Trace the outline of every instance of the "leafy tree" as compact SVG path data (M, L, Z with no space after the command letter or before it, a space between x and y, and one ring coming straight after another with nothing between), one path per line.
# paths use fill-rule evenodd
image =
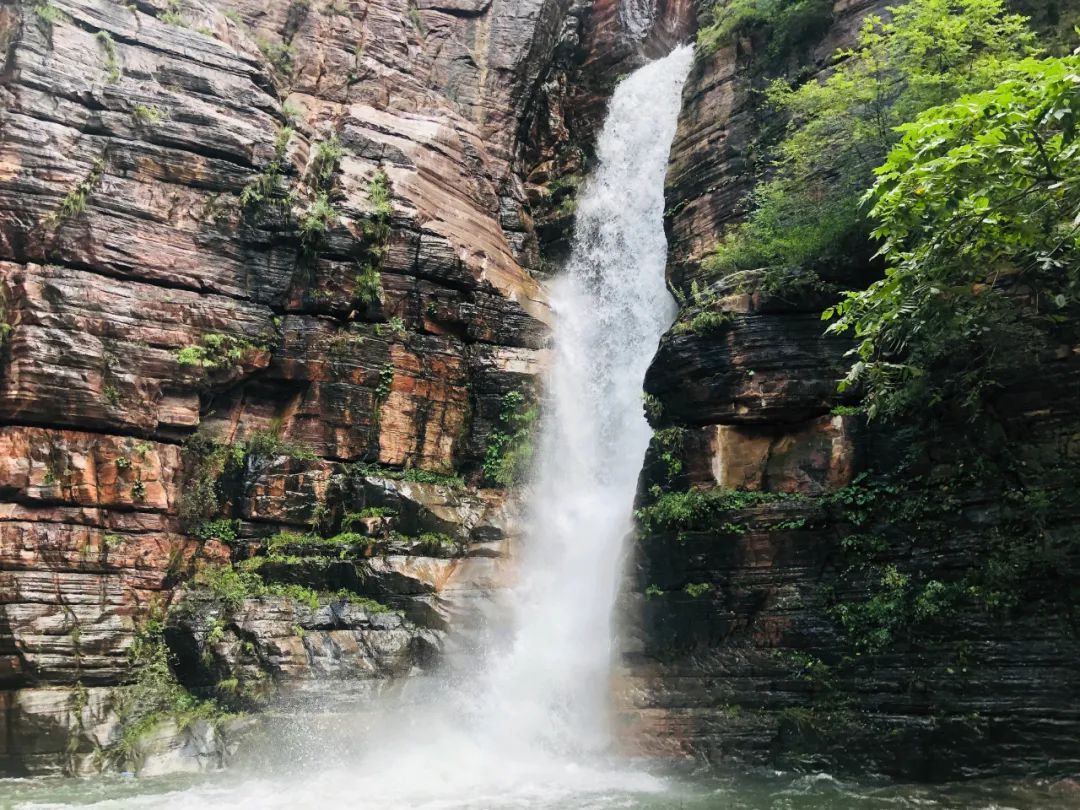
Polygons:
M986 389L1000 383L1009 370L1035 358L1055 330L1066 328L1075 315L1080 288L1080 154L1075 130L1080 113L1080 57L1027 59L1008 68L1006 79L994 88L927 111L900 129L904 136L879 170L876 185L867 196L887 267L885 276L863 291L850 293L824 316L839 318L829 329L858 336L857 360L844 384L865 383L871 414L889 414L949 399L975 406Z
M855 48L837 54L841 61L827 78L793 87L779 80L767 92L772 105L791 119L788 131L776 148L772 178L758 185L751 198L752 210L747 220L729 232L702 264L707 271L723 274L766 267L775 273L766 280L775 286L779 276L843 267L866 258L867 226L859 200L872 182L874 168L880 165L899 137L896 128L926 109L994 85L1008 65L1034 52L1034 40L1022 17L1005 13L1003 0L916 0L894 9L892 21L875 15L866 18Z
M812 41L824 33L832 19L833 0L721 0L709 11L709 22L700 29L697 38L699 48L706 52L711 52L741 36L756 32L766 33L768 40L767 53L770 58L776 58L790 52L799 45Z

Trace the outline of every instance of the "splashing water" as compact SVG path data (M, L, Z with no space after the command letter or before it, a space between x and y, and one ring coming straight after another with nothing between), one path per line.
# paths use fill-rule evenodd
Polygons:
M566 272L551 293L558 324L537 466L529 498L527 537L518 563L519 580L510 593L510 641L487 650L466 672L452 672L442 690L404 715L370 725L358 757L322 754L322 763L298 773L242 778L235 774L149 795L126 789L94 807L252 808L513 808L626 806L626 796L654 794L664 787L659 780L611 761L608 713L613 646L611 620L637 479L651 432L642 414L641 383L659 339L674 317L675 307L663 281L667 247L662 223L665 173L692 51L687 45L635 72L616 88L598 145L599 165L580 196L572 254Z

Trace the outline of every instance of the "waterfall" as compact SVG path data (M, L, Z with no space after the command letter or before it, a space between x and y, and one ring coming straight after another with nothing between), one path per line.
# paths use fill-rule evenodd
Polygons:
M373 810L496 808L558 808L591 807L628 807L626 796L660 791L664 783L611 757L608 715L613 647L611 621L638 475L650 435L641 399L642 381L659 339L674 317L675 306L663 283L667 249L663 227L664 179L692 50L688 45L636 71L616 87L598 144L598 166L580 194L572 253L566 271L551 291L556 318L554 357L548 382L536 467L528 490L527 531L517 558L518 581L506 599L510 612L502 639L463 666L452 667L440 687L424 685L428 699L399 711L386 707L370 728L345 730L351 748L313 739L312 754L274 773L135 799L103 802L99 807L258 808L346 807Z
M548 383L545 416L529 510L520 581L512 596L516 635L511 650L495 664L489 697L506 743L517 748L540 745L556 751L597 751L605 746L612 646L611 614L616 595L624 540L630 531L635 487L651 432L643 414L642 381L660 338L675 316L675 305L663 281L668 247L663 227L664 180L681 101L681 88L691 63L692 49L686 45L636 71L616 87L598 144L598 164L579 197L572 251L565 273L553 287L551 300L556 317L554 361Z

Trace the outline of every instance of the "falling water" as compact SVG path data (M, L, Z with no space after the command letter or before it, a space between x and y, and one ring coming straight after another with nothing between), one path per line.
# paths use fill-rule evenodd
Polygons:
M643 415L641 395L643 375L676 308L664 284L666 241L662 223L665 173L692 50L681 46L665 58L646 65L617 85L598 145L598 166L580 196L572 254L565 273L551 292L558 325L537 464L529 494L526 536L517 566L518 580L508 597L512 612L503 644L494 643L464 671L453 672L430 700L349 736L364 741L347 753L323 751L293 772L206 782L170 792L107 800L101 807L260 808L348 807L387 810L394 808L561 808L627 806L625 797L655 794L663 783L611 758L608 715L612 644L611 617L638 474L651 433Z
M496 666L491 692L508 741L521 746L542 745L554 750L594 751L605 748L612 641L610 621L624 540L631 528L631 507L650 431L642 413L642 380L660 337L674 317L675 305L663 282L667 248L663 226L664 180L692 49L684 47L640 69L616 87L598 144L598 165L579 199L572 253L565 274L551 292L557 320L554 361L548 385L548 406L531 500L521 582L515 590L516 634L512 650Z

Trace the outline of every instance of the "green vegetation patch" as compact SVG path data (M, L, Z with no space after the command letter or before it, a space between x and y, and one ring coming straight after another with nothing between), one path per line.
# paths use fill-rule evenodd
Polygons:
M235 567L228 565L206 565L199 569L191 581L191 585L208 593L225 608L232 610L240 606L245 599L275 596L304 606L313 611L317 610L322 604L334 601L347 601L362 607L370 612L382 613L391 612L390 608L374 600L344 589L332 592L321 592L306 586L293 583L268 582L260 574L256 566Z
M878 172L877 183L867 196L887 267L885 277L861 291L847 293L841 303L823 313L826 319L837 317L831 331L853 333L858 339L855 361L841 389L855 386L865 393L869 416L889 416L954 402L971 412L1020 369L1028 371L1058 333L1074 331L1080 297L1080 146L1075 125L1080 113L1080 57L1019 61L1005 69L1006 80L991 89L930 110L902 129L903 137Z
M533 446L534 432L539 413L539 406L520 390L506 393L502 398L500 411L496 426L488 435L483 469L485 481L490 484L505 487L520 483L529 472L534 450Z
M757 39L767 42L767 57L772 60L787 56L801 47L816 41L827 31L833 19L833 0L721 0L713 5L697 35L698 48L705 54L732 44L741 37L755 35Z
M164 723L171 721L181 730L199 718L217 725L236 716L223 710L215 701L199 699L186 690L176 679L170 665L170 654L164 639L164 615L157 609L138 627L134 641L128 652L130 669L133 677L131 684L118 690L117 712L121 731L120 741L107 753L121 767L137 769L143 764L145 739Z
M95 37L105 53L107 75L109 83L116 83L121 77L121 70L118 52L114 40L109 32L102 30L97 32Z
M740 532L745 530L746 526L730 523L728 519L734 512L766 504L789 503L810 503L811 499L798 494L734 490L725 488L693 489L683 492L662 492L657 488L653 493L655 501L635 511L635 518L646 532L710 530Z
M271 205L286 209L292 202L294 193L290 190L283 194L280 188L285 169L286 150L294 132L291 126L283 126L278 129L275 139L273 156L266 168L242 189L239 200L242 207L249 211L255 210L264 205Z
M896 8L891 21L874 15L867 17L855 48L841 53L839 62L826 78L795 86L776 80L767 91L768 103L791 123L773 152L770 179L758 184L751 195L751 211L746 221L730 230L702 264L707 273L722 275L765 268L776 286L785 286L790 275L804 284L814 284L813 275L866 262L869 228L861 199L873 181L873 172L900 137L896 128L928 108L994 85L1005 64L1030 53L1035 43L1022 18L1005 12L1002 0L914 0ZM748 5L734 2L733 10Z
M178 350L176 360L180 365L197 367L212 371L239 368L249 361L254 354L266 350L266 346L243 337L225 334L208 333L201 336L198 343Z
M417 468L393 469L363 462L359 462L351 465L349 469L351 474L367 477L409 481L421 483L441 485L455 489L460 489L465 487L463 479L458 475L442 473Z
M56 212L50 215L47 222L54 227L83 213L89 195L100 186L105 166L105 158L103 156L96 159L87 175L63 198Z

